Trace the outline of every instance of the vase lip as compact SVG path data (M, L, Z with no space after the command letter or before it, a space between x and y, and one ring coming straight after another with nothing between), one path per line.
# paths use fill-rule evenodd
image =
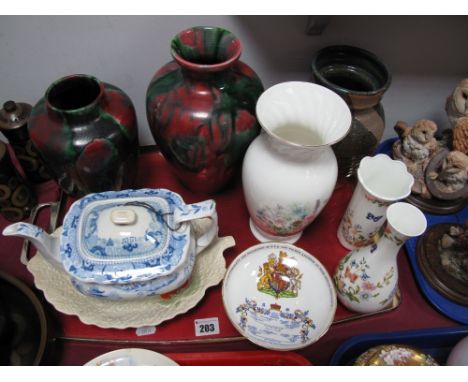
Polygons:
M367 156L361 159L357 172L358 181L371 196L385 202L392 202L404 199L410 195L414 182L414 177L408 170L405 164L398 160L394 160L384 153L380 153L373 156ZM384 179L388 179L390 183L386 184Z
M388 224L397 232L407 237L417 237L424 233L427 227L427 220L423 212L413 205L405 202L392 203L387 209L386 214Z
M337 143L343 139L350 131L352 124L352 117L350 109L344 100L334 92L327 88L321 85L304 81L288 81L276 84L267 89L262 93L257 101L256 110L257 119L262 128L269 136L282 143L297 148L310 149L327 147ZM267 125L261 116L262 112L260 111L263 101L268 94L277 90L277 89L291 87L297 88L302 87L316 90L323 92L334 99L335 102L346 112L345 121L346 127L339 136L331 140L318 144L303 144L289 140L277 134L269 127Z
M95 77L91 75L85 74L74 74L62 77L54 81L47 89L45 93L45 100L47 108L60 113L75 114L79 114L91 109L95 107L100 101L103 96L105 90L104 83L99 80ZM51 94L57 86L71 81L80 80L87 80L93 82L97 85L99 90L93 100L89 102L82 106L74 108L63 108L55 106L50 100Z
M392 81L392 76L387 66L377 55L370 51L356 46L341 44L343 45L334 45L323 47L313 54L312 59L312 63L311 65L313 74L325 85L341 93L348 94L354 94L362 96L373 96L383 94L389 87ZM320 56L329 52L335 53L342 52L348 52L363 56L371 61L375 66L379 68L384 77L385 81L383 85L374 90L364 91L354 90L343 87L335 83L330 81L321 74L317 62Z
M230 67L239 60L242 52L242 46L238 37L231 32L223 28L211 26L197 26L185 29L177 34L171 41L171 54L174 59L179 65L192 71L205 73L210 72L216 72L224 70ZM231 50L225 59L219 62L206 64L207 63L198 63L185 58L179 53L175 47L177 40L186 36L202 31L209 31L211 30L216 30L224 33L231 38L230 45ZM198 41L199 45L202 41Z

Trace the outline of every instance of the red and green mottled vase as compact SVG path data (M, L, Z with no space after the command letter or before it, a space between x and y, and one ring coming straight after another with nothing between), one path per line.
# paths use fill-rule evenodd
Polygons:
M124 189L132 187L137 170L138 152L138 134L135 110L129 97L117 87L100 81L94 77L86 75L72 75L58 80L49 87L45 95L33 108L28 126L31 139L62 189L68 194L74 196L82 196L90 193Z
M221 28L211 27L196 27L181 31L171 42L171 52L174 59L157 71L149 85L146 98L147 118L154 138L166 160L170 163L175 174L186 187L194 192L214 193L222 189L234 176L239 169L247 147L260 131L255 115L256 101L264 89L260 79L250 67L239 60L241 49L240 40L230 32Z

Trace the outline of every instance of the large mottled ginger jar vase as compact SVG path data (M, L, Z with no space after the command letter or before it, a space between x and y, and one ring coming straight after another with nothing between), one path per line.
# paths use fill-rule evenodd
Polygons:
M77 197L91 193L132 188L137 170L138 150L138 136L136 116L132 102L124 92L115 86L100 81L94 77L80 74L61 78L50 85L45 95L33 108L28 126L31 140L39 152L61 188L68 194Z
M174 59L156 72L148 87L146 101L148 121L155 141L181 183L194 192L209 193L217 192L229 182L240 168L247 147L258 134L260 129L255 116L255 104L263 90L263 86L258 76L249 66L240 61L241 47L239 39L227 30L214 27L194 27L181 32L174 37L171 44L171 53Z

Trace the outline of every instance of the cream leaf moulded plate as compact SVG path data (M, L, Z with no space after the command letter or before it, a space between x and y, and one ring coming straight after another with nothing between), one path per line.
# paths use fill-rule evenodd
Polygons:
M158 325L190 310L200 302L208 288L220 284L226 272L226 265L223 253L226 249L236 244L232 236L215 239L213 243L198 255L191 275L188 284L165 296L158 295L150 296L140 299L128 299L114 300L103 298L96 298L80 293L72 284L71 280L66 271L52 265L41 255L34 256L27 264L27 268L33 276L35 286L43 292L46 299L58 311L65 314L77 316L83 323L104 328L122 329ZM193 221L194 231L203 231L202 222ZM60 236L60 228L53 235Z
M241 253L228 268L224 281L222 290L224 307L231 322L240 333L250 341L264 348L283 351L303 348L315 342L327 332L334 319L337 303L336 293L331 279L326 269L313 255L291 244L270 242L254 246Z

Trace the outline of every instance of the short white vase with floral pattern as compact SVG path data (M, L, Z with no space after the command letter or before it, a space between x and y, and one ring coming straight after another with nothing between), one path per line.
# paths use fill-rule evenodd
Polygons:
M424 214L418 209L409 203L393 203L387 210L387 223L379 240L368 246L356 249L347 254L340 262L334 274L334 281L339 301L350 310L361 313L371 313L379 311L387 307L392 301L397 289L398 280L397 256L400 249L407 239L421 235L426 229L427 223Z
M386 210L391 203L406 198L410 193L415 178L408 172L404 163L392 159L384 154L379 154L372 157L366 157L361 160L358 170L358 183L339 226L337 234L340 243L349 250L373 244L376 236L384 225Z
M284 82L271 87L260 96L256 108L257 118L262 127L262 132L250 145L244 158L242 175L245 200L250 214L250 228L255 237L261 242L278 241L293 243L299 239L304 229L316 218L326 205L335 187L338 171L336 158L330 146L345 137L351 126L351 113L345 102L335 93L322 86L306 82Z

